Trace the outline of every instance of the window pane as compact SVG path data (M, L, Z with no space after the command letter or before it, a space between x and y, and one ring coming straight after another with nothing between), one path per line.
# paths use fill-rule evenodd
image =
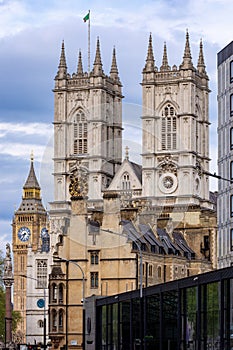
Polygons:
M233 81L233 61L231 61L230 64L230 83L232 83Z
M230 149L233 149L233 128L231 128L230 131Z
M233 116L233 94L231 94L230 97L230 115Z
M230 198L230 208L231 214L230 214L232 218L233 216L233 195L231 195Z
M40 260L38 261L37 262L37 288L46 288L47 286L47 261L45 260Z
M207 285L207 316L206 314L207 322L207 341L210 348L212 344L216 344L216 348L218 348L220 332L220 321L219 316L220 312L220 308L219 301L220 303L219 293L219 287L218 283L211 283Z
M231 229L230 232L230 248L232 252L233 250L233 229Z

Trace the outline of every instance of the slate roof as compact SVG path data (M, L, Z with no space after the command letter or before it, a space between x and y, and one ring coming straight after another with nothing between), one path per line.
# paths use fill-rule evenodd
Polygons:
M128 235L129 239L140 244L146 244L149 250L150 245L154 249L150 249L150 253L151 252L159 254L178 255L183 256L190 260L195 258L195 253L188 245L181 232L175 231L173 232L172 237L167 233L165 229L159 228L156 229L158 239L150 226L145 224L139 224L137 228L131 221L127 220L123 220L122 223L123 227L123 231ZM143 246L143 250L145 250Z

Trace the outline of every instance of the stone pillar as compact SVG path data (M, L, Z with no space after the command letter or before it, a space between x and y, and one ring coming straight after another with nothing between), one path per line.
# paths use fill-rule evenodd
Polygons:
M12 285L14 280L13 279L12 267L11 254L10 244L8 242L6 245L6 257L4 260L4 270L3 281L6 289L5 298L5 346L8 347L11 345L12 341L12 308L11 295L11 291Z

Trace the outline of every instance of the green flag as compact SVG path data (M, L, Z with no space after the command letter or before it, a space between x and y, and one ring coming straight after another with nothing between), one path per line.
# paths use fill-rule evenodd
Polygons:
M84 23L85 22L89 20L89 15L90 17L89 11L88 13L83 19Z

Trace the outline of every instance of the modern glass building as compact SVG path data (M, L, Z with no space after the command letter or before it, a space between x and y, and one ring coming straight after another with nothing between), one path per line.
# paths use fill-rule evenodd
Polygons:
M203 274L150 287L143 289L143 297L140 299L140 291L138 290L96 300L95 342L89 341L90 333L86 338L92 349L115 350L135 350L139 349L156 350L173 350L182 349L203 350L208 349L233 350L233 266Z
M233 265L233 40L217 54L218 79L218 174L221 177L218 182L218 203L217 207L218 227L218 267L222 268Z

